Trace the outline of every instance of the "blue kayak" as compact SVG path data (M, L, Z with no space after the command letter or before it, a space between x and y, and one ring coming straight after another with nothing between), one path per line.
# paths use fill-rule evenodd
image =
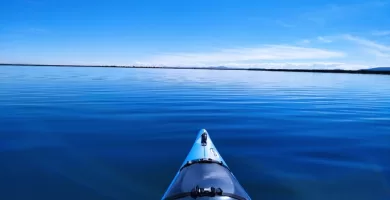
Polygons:
M195 199L199 199L203 200L207 199L214 200L250 200L249 196L234 176L214 145L207 131L202 128L198 134L193 146L161 200L174 200Z

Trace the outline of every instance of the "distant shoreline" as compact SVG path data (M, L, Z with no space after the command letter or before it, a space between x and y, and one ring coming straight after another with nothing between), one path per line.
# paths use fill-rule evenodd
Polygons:
M362 70L357 70L325 69L278 69L256 68L243 68L221 67L173 67L165 66L161 67L153 66L131 66L109 65L61 65L39 64L28 64L6 63L0 63L0 66L30 66L34 67L35 66L40 67L38 66L47 67L94 67L117 68L137 68L160 69L190 69L213 70L230 70L253 71L259 71L282 72L300 72L323 73L333 73L356 74L369 74L386 75L390 75L390 71L378 71L366 69Z

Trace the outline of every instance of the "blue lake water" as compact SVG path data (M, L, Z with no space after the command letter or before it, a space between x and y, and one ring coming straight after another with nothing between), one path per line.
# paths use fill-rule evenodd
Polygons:
M253 199L320 200L390 200L390 76L374 75L233 71L136 69L50 67L20 67L2 66L0 70L0 199L15 200L24 199L103 199L111 200L140 199L160 199L190 149L199 129L207 129L219 151L238 179Z

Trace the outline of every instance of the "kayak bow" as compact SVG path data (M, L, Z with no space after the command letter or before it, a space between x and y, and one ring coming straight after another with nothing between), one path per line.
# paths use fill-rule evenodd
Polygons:
M193 146L170 185L161 200L197 199L230 200L250 200L250 197L239 183L215 147L206 130L202 129L198 134L195 142Z

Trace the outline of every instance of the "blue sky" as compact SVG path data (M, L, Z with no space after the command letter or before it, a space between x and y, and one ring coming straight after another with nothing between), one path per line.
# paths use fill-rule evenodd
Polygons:
M222 65L238 67L297 68L334 68L353 69L390 66L390 0L374 1L348 0L332 1L293 0L270 1L246 0L198 0L194 1L172 0L144 0L140 1L124 0L79 0L14 0L10 1L0 0L0 62L63 64L89 64L194 66Z

